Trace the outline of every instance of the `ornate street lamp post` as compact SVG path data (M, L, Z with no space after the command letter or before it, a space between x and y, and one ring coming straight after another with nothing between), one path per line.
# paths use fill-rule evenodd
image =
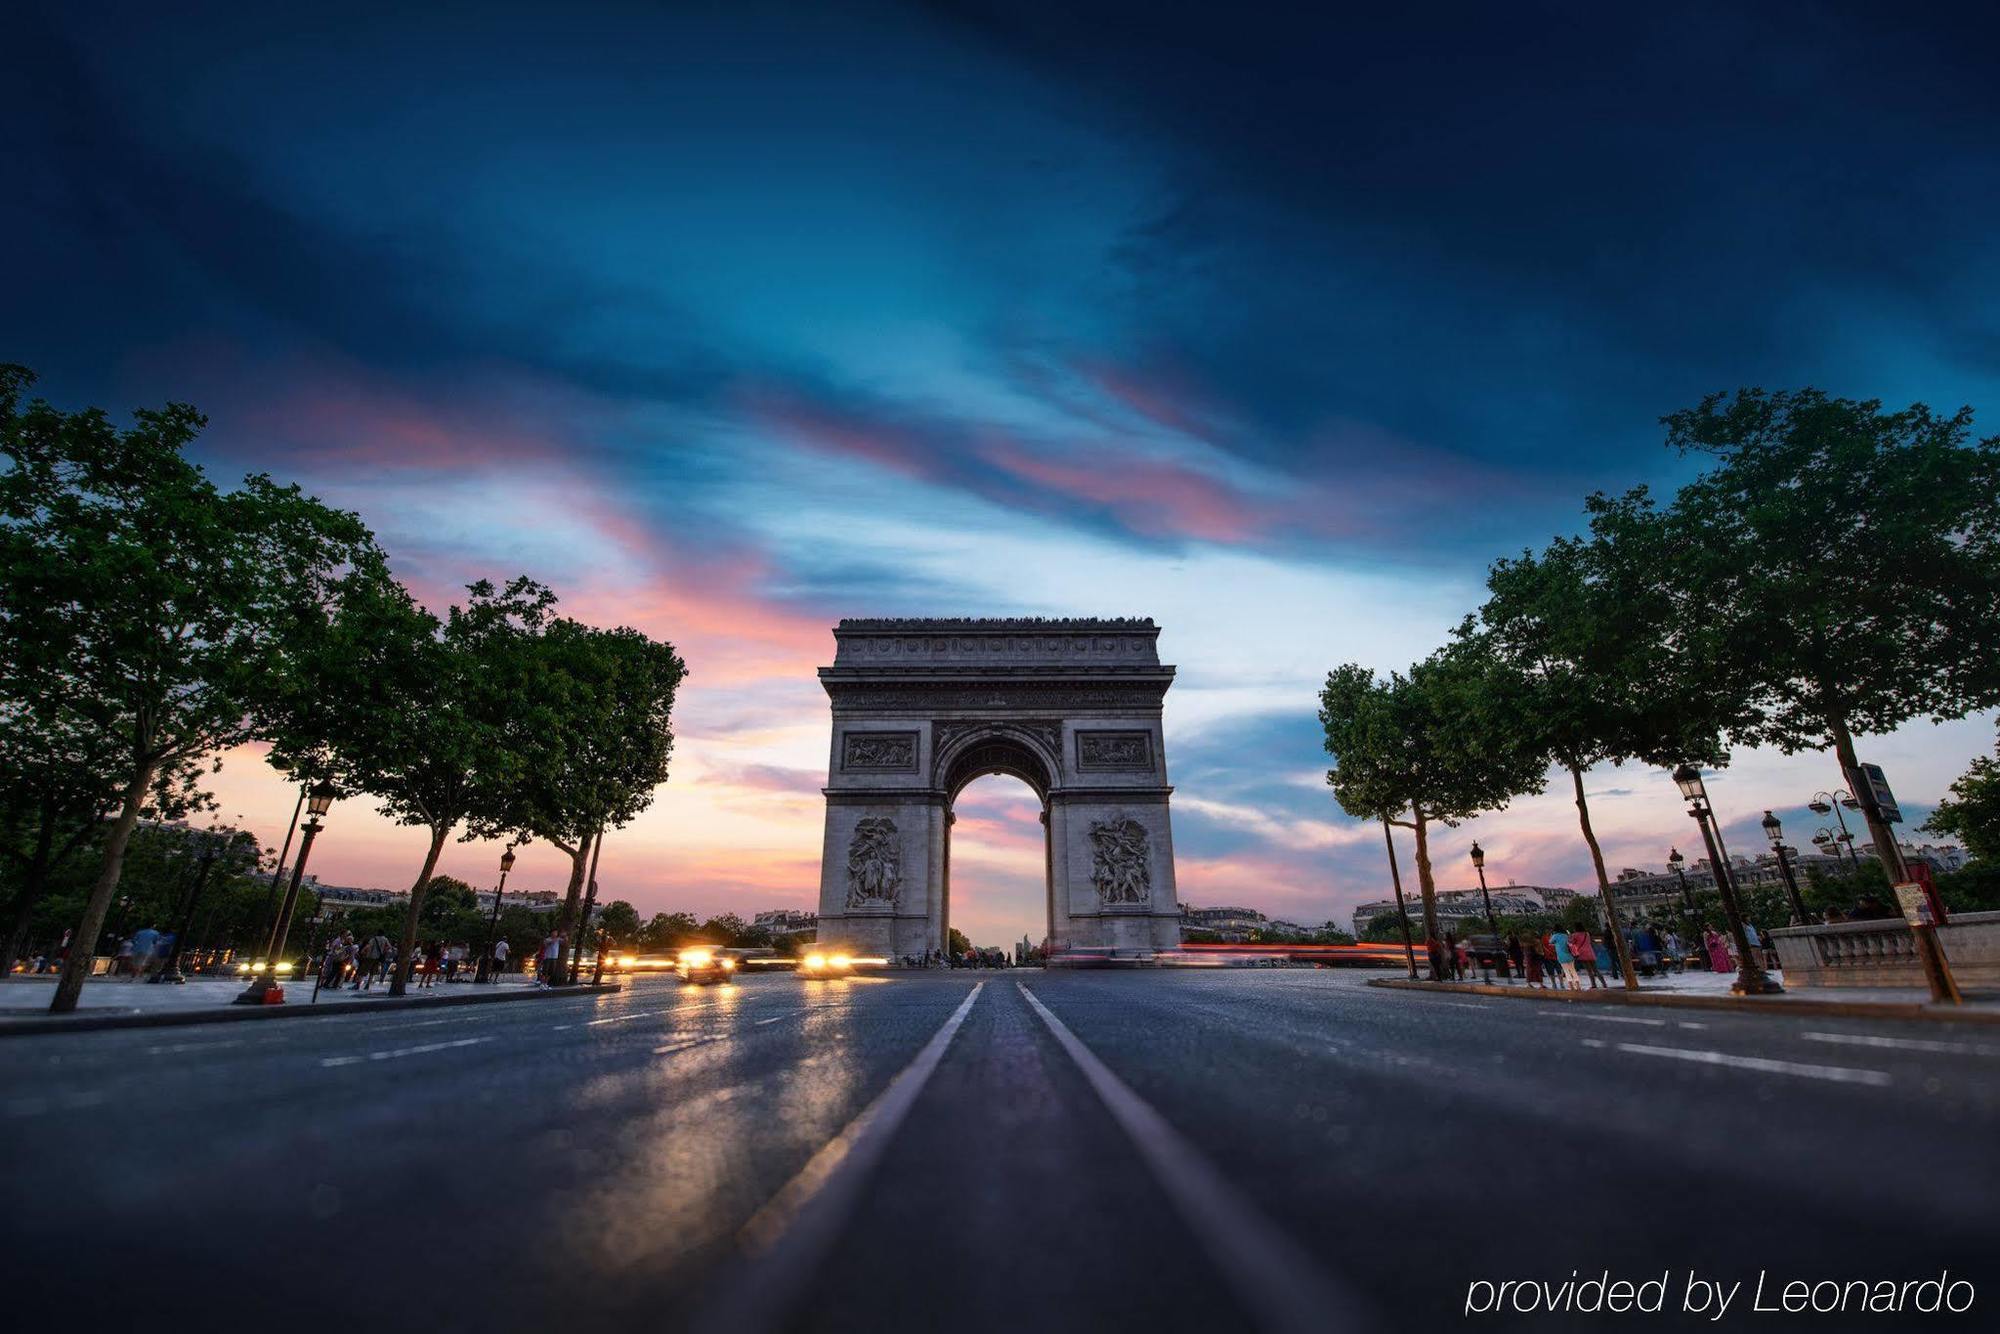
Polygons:
M508 843L500 860L500 876L496 890L486 942L474 982L494 981L497 985L499 975L492 954L497 934L497 925L506 878L516 862L516 844Z
M1771 810L1767 810L1761 825L1773 848L1786 889L1792 913L1792 925L1806 925L1809 919L1788 857L1789 849L1783 844L1781 823Z
M1483 850L1475 840L1470 851L1470 857L1477 873L1482 895L1482 901L1490 932L1494 939L1494 949L1499 950L1500 942L1496 919L1492 908L1484 870L1485 855ZM1506 971L1503 963L1502 972Z
M302 879L314 840L323 827L320 822L338 793L332 784L322 780L311 788L307 796L309 818L302 828L299 855L261 962L253 961L252 966L256 973L247 989L233 1000L237 1004L274 1004L283 1002L283 992L278 973Z
M1748 940L1732 877L1722 857L1719 838L1713 827L1714 815L1708 805L1705 787L1699 771L1690 765L1684 764L1675 770L1673 777L1684 799L1690 802L1690 816L1695 819L1702 833L1739 960L1739 975L1731 991L1746 995L1782 993L1783 988L1757 964Z
M1692 891L1684 871L1685 858L1676 847L1671 847L1667 861L1677 879L1681 895L1684 924L1687 935L1683 946L1684 950L1692 946L1698 938L1698 912Z

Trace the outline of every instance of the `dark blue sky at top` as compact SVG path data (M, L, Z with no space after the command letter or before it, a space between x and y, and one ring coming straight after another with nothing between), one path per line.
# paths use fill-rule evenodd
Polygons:
M147 353L228 343L255 359L291 344L366 366L419 393L503 393L507 373L640 411L587 443L629 474L699 489L719 464L676 443L747 399L826 438L862 433L925 481L1141 539L1171 537L994 462L982 444L1000 422L1043 458L1062 454L1084 385L1276 477L1351 483L1359 516L1270 518L1271 538L1403 547L1530 538L1565 519L1584 490L1673 476L1653 421L1712 388L1808 381L1860 395L1980 402L2000 374L1998 90L1981 10L1892 5L1379 7L1305 15L1214 6L993 5L910 8L591 6L410 15L358 6L50 7L17 20L6 86L8 346L68 394L199 392L218 416L241 384L154 385ZM1066 417L1040 425L967 389L970 374L1017 397L1065 405ZM906 355L927 328L951 346L933 367ZM1367 515L1430 517L1422 536L1374 527ZM1454 478L1467 483L1434 510L1408 493Z

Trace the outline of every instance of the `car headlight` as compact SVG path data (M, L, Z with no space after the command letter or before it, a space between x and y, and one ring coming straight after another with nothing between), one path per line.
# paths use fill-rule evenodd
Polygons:
M688 967L700 968L708 966L713 960L713 956L710 951L702 950L684 951L680 957L681 964Z
M804 965L811 970L819 970L826 966L827 958L824 954L813 953L806 956Z
M721 961L721 967L725 970L732 970L737 966L737 962L734 958L724 957Z
M851 957L845 954L836 954L831 957L830 962L835 969L844 969L850 966L852 962Z

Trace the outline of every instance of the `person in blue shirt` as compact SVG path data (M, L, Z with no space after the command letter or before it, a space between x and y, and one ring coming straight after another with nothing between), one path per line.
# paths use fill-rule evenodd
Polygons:
M133 934L131 941L132 949L130 958L131 978L136 980L148 971L155 953L161 942L161 933L150 925Z
M1563 984L1566 989L1575 990L1581 989L1581 981L1570 946L1568 933L1559 928L1550 935L1556 954L1556 961L1561 972Z

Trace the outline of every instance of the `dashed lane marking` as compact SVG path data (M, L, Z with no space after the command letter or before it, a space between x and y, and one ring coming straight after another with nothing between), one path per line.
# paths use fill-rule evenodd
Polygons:
M380 1061L465 1047L491 1041L491 1036L481 1036L367 1053L324 1058L319 1061L320 1068L334 1068L354 1065L364 1062Z
M977 983L914 1058L869 1105L826 1144L745 1225L738 1235L745 1252L737 1272L710 1286L715 1297L698 1313L691 1327L699 1334L722 1334L782 1327L812 1282L826 1256L845 1233L865 1183L982 992L985 982Z
M1816 1031L1802 1033L1804 1039L1824 1043L1927 1052L1984 1056L1989 1057L2000 1056L2000 1045L1973 1043L1954 1043L1940 1040Z
M1573 1017L1598 1022L1617 1023L1655 1027L1665 1027L1668 1021L1664 1019L1632 1016L1623 1016L1582 1013L1571 1016ZM1561 1011L1537 1011L1543 1014L1564 1013Z
M1317 1334L1332 1328L1350 1332L1379 1328L1379 1319L1359 1295L1324 1272L1307 1252L1260 1212L1154 1108L1138 1096L1060 1021L1025 985L1015 985L1076 1064L1140 1154L1189 1229L1205 1247L1216 1268L1264 1330Z
M1615 1048L1623 1052L1695 1063L1731 1067L1751 1071L1817 1079L1830 1082L1855 1083L1879 1087L1891 1085L1893 1078L1887 1072L1857 1068L1825 1066L1700 1049L1689 1049L1620 1042Z

